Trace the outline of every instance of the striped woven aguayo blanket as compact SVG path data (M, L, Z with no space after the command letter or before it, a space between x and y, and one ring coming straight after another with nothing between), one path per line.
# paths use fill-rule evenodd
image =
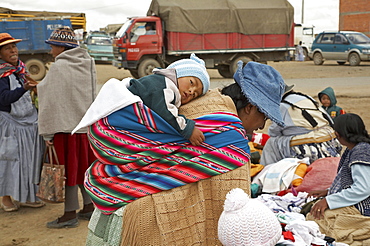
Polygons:
M250 158L248 143L245 132L237 115L230 113L213 113L195 119L197 127L204 133L206 140L201 146L194 146L159 116L140 102L138 102L117 111L90 126L88 133L91 145L98 160L92 164L86 173L85 186L96 206L105 214L110 214L121 207L141 197L188 184L233 170L248 163Z

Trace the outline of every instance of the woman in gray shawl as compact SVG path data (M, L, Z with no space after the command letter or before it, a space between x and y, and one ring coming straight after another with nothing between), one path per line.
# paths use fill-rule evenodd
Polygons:
M68 27L63 27L53 31L46 43L50 44L51 48L51 53L55 59L55 63L51 67L45 78L40 83L37 87L38 91L39 107L39 131L48 145L54 145L55 147L60 164L65 165L65 174L66 178L65 193L64 212L63 216L53 221L47 223L47 228L55 228L74 227L78 226L78 218L83 219L89 219L93 211L94 207L90 198L83 187L83 183L85 171L95 159L95 157L89 145L87 134L87 128L80 129L77 134L71 135L72 131L82 118L88 108L95 98L96 82L96 73L94 61L89 55L86 50L79 47L73 31ZM83 209L78 212L75 211L79 209L78 194L79 187L83 198Z
M18 210L18 205L32 207L40 207L45 204L38 200L36 195L43 149L43 142L38 138L37 119L37 111L31 100L30 90L36 86L37 82L28 77L28 73L24 63L18 58L18 49L16 43L20 42L20 39L16 39L7 33L0 33L0 196L2 196L1 206L4 211L9 212Z

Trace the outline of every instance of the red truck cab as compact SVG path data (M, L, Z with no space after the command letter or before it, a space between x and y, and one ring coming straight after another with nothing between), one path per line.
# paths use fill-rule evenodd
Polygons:
M163 33L161 20L159 17L150 16L144 17L130 18L121 28L117 33L114 39L113 44L114 59L112 63L115 67L128 69L134 77L141 77L151 73L151 71L146 71L147 69L151 70L156 67L161 67L161 64L155 58L162 53L163 45Z

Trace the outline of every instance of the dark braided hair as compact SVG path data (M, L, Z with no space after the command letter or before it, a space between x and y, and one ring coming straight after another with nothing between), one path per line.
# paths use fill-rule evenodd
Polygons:
M348 114L343 114L336 117L334 121L334 130L339 133L341 137L342 137L348 142L358 144L356 143L365 142L370 143L370 138L363 121L359 115L351 113L346 113Z
M233 101L235 105L237 110L238 110L246 106L250 103L248 99L246 98L242 92L241 87L236 83L234 83L230 85L225 87L221 90L221 93L230 97Z

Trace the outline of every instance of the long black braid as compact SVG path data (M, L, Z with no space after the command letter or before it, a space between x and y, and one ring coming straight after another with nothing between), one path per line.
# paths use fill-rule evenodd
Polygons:
M354 143L356 144L362 142L370 143L370 138L363 121L359 115L351 113L347 113L347 114L340 115L335 118L334 123L334 130L340 134L347 142Z

